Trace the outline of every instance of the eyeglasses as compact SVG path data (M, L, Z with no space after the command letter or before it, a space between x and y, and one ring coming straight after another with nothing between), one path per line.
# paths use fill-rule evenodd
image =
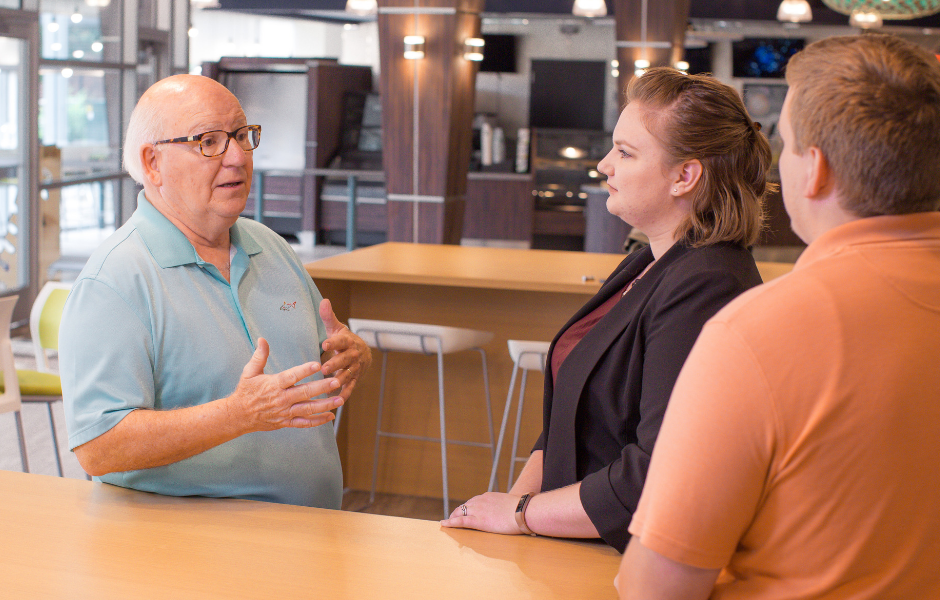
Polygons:
M234 139L244 151L251 151L259 146L261 134L261 125L247 125L230 132L219 130L211 131L191 136L170 139L152 142L155 144L197 142L204 157L213 157L222 155L227 151L230 139Z

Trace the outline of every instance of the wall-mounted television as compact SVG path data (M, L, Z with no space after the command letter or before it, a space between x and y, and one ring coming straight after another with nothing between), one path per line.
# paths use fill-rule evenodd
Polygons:
M803 39L778 38L751 38L732 42L733 67L733 78L780 78L784 77L785 66L791 56L803 49L805 43Z
M516 58L516 43L517 39L515 35L499 34L484 34L482 37L485 43L483 53L484 57L479 66L479 72L517 73Z
M685 48L683 59L690 64L688 71L691 74L711 73L713 71L712 66L712 45L709 44L701 48Z

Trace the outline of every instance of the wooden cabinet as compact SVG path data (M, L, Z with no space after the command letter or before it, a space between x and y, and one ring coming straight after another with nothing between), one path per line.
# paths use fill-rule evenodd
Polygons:
M463 221L463 238L473 240L491 240L531 242L533 227L533 178L531 174L473 172L468 174L465 215Z

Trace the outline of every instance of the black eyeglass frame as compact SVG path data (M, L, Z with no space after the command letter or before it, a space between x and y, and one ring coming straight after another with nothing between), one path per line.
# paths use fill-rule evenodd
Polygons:
M173 143L199 142L199 148L201 153L204 157L211 158L223 155L227 152L230 140L235 139L238 133L245 129L252 131L257 133L258 144L248 149L242 148L246 152L254 151L260 144L260 138L262 129L260 125L245 125L233 131L229 132L222 130L214 130L205 132L191 136L175 138L151 142L154 145ZM216 154L206 155L202 142L203 137L213 133L224 133L227 137L221 151Z

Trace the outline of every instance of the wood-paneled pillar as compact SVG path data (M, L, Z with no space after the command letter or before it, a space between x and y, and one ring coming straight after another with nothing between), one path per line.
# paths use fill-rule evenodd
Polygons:
M380 39L381 89L383 116L383 156L388 198L388 241L432 243L460 243L466 186L472 141L472 125L477 63L463 59L464 40L480 36L480 17L485 0L379 0L378 26ZM424 59L410 60L404 58L404 36L417 35L426 38Z
M616 26L617 53L619 62L619 82L621 90L625 90L628 82L634 75L634 64L637 59L647 59L651 66L671 66L682 59L690 5L690 0L612 0Z

